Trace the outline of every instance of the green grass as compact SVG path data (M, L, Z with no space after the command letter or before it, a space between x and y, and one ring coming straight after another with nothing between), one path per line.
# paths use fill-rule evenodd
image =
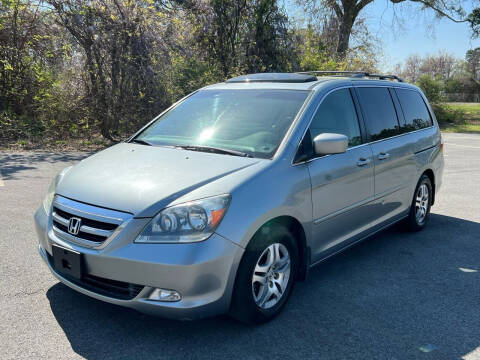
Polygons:
M449 124L445 126L441 126L441 131L444 132L468 133L479 133L480 135L480 123L478 124L461 124L455 125Z
M451 103L446 103L447 107L446 106L447 112L443 116L449 118L451 115L452 119L444 119L448 121L442 121L441 126L441 130L445 132L472 133L480 133L480 103L457 103L453 102Z
M467 123L476 122L480 122L480 103L456 103L452 102L454 103L446 103L454 109L457 109L463 111L465 115L465 120Z

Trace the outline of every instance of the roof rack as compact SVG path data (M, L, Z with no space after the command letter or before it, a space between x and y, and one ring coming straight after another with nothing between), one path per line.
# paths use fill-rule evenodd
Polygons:
M265 82L288 83L299 83L314 82L318 80L316 76L308 73L257 73L253 74L249 74L236 77L226 80L227 83L238 83L261 82Z
M403 79L395 75L390 75L374 74L362 71L307 71L305 72L299 72L299 74L308 74L324 76L324 75L343 76L347 76L351 78L375 78L381 80L395 80L399 82L404 82Z

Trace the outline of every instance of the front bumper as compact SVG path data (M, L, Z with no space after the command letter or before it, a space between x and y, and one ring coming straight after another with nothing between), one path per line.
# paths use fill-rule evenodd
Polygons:
M244 249L217 234L202 242L186 244L139 244L132 242L150 219L132 219L116 238L103 249L91 249L67 242L57 237L51 228L51 219L41 206L35 215L35 224L39 242L38 246L39 252L51 271L61 282L75 290L99 300L135 309L141 312L164 317L185 320L190 320L222 314L228 311L236 273ZM128 300L119 299L80 285L55 270L51 262L52 244L75 250L83 254L85 272L91 276L122 282L141 285L142 289L136 296ZM183 298L176 302L164 302L149 300L148 298L155 288L177 290Z

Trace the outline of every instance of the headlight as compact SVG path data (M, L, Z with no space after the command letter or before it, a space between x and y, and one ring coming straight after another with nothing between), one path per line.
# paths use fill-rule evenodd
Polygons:
M56 186L56 178L53 178L51 182L46 195L43 201L43 206L46 213L49 214L53 200L55 192Z
M136 239L135 242L140 243L175 243L196 242L205 240L212 234L222 219L228 207L230 200L230 195L221 195L190 202L166 208L156 215Z
M72 167L73 166L69 166L61 171L56 176L51 182L46 195L43 201L43 206L46 213L49 214L51 209L51 207L57 186L61 179Z

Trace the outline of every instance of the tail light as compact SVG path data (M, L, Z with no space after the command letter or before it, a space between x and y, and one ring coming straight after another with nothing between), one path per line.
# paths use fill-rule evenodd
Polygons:
M440 134L440 150L443 151L444 145L444 141L442 136Z

